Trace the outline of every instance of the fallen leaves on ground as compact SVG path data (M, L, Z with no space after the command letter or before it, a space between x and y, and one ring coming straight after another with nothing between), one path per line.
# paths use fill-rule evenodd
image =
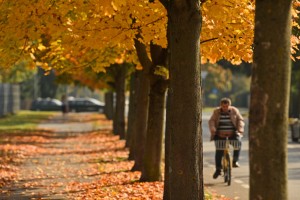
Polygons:
M125 147L125 141L121 140L108 129L82 133L55 133L47 131L4 133L0 135L0 194L4 195L8 199L12 198L16 195L21 195L25 198L34 199L44 199L51 198L87 200L101 199L116 200L122 199L143 200L161 200L163 196L163 182L139 182L140 172L132 172L133 161L128 161L128 151ZM74 117L69 119L68 124L96 121L101 124L109 125L112 123L105 119L102 114L85 116L84 121ZM226 199L224 198L217 198L217 194L212 194L211 199ZM15 191L23 191L15 195Z

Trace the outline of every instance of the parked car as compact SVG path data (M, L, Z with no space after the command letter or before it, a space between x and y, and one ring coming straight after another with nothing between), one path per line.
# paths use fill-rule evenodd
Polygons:
M92 98L69 98L68 102L69 110L73 112L98 112L103 113L105 104L96 99Z
M62 106L62 102L60 100L56 99L47 98L43 99L44 98L38 98L32 102L30 110L39 111L60 111Z

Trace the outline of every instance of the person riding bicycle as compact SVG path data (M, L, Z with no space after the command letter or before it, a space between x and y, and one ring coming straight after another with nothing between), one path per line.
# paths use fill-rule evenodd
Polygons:
M239 142L241 147L241 141L242 135L244 131L244 124L245 126L244 120L237 107L231 106L231 100L228 98L222 98L220 102L220 106L214 109L213 113L209 120L209 127L211 135L211 140L226 140L226 136L231 140L235 140ZM222 164L221 162L223 154L223 150L216 150L215 155L215 162L216 170L213 175L214 180L221 174ZM239 159L240 149L238 150L234 150L233 157L233 164L232 162L233 167L239 167L238 161Z

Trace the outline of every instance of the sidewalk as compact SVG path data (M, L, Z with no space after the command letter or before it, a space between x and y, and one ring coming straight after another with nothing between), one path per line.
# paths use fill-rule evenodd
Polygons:
M18 177L9 179L13 182L0 188L0 200L18 200L49 199L84 200L105 199L112 200L116 199L125 200L131 199L148 200L161 200L163 197L163 182L139 182L140 172L130 172L134 161L128 161L128 151L125 147L125 141L112 134L112 122L108 120L102 115L98 114L78 113L70 113L65 118L59 113L50 120L39 125L39 131L6 135L7 138L0 138L0 147L5 149L7 144L11 149L15 149L17 153L10 156L14 163L13 167L17 166ZM212 199L227 199L214 193L212 193ZM9 173L10 169L6 169L5 173Z
M65 116L59 114L50 120L46 122L42 123L38 126L38 129L43 129L50 130L54 132L59 134L60 133L64 134L69 133L80 133L93 131L107 129L111 129L112 125L110 121L105 120L104 116L103 115L100 119L96 114L86 113L69 113ZM102 121L97 121L97 119L101 120Z
M125 140L120 140L118 136L112 134L112 122L105 119L104 115L98 114L76 113L69 113L67 117L63 118L61 114L38 126L44 131L29 133L24 133L12 136L4 141L5 145L17 146L22 152L21 156L23 161L18 168L19 175L12 183L1 188L0 193L0 200L66 199L86 200L103 199L123 199L142 199L161 200L163 192L163 182L150 182L146 183L138 182L140 176L140 172L130 172L134 161L128 161L128 151L125 147ZM17 157L14 154L12 158Z
M18 179L14 184L7 188L6 196L1 195L0 199L22 200L31 199L70 199L68 191L73 183L84 183L93 181L99 178L100 173L94 163L90 163L90 159L94 159L95 155L102 150L100 138L96 131L101 131L103 135L108 134L111 130L111 122L104 119L104 116L100 116L84 113L71 113L63 117L60 113L47 122L40 124L38 128L46 131L39 134L32 136L30 141L27 141L28 148L32 148L32 150L22 165ZM116 142L119 140L115 137Z

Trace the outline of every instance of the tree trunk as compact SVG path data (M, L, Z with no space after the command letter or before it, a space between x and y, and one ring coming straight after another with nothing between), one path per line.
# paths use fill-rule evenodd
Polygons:
M137 103L136 114L135 139L134 148L135 154L134 152L135 158L134 157L135 163L132 169L132 171L140 171L142 170L143 162L143 158L146 139L147 121L148 117L149 93L149 79L143 70L138 72L138 77L137 77L139 84L137 90Z
M149 95L150 87L149 70L151 66L151 62L148 57L144 57L146 49L145 46L136 39L135 41L135 45L139 59L144 69L137 72L137 82L139 83L137 86L137 94L136 92L137 98L136 116L135 137L135 144L134 148L135 152L135 163L131 171L142 171L143 165L144 147L145 149L146 139L147 123L148 117Z
M137 72L135 72L131 75L130 84L130 89L129 106L128 119L128 123L126 137L126 147L128 147L130 151L129 150L129 155L128 159L130 160L134 160L134 154L135 134L136 112L137 100L136 95L137 79Z
M169 114L168 110L170 110L170 104L169 91L168 89L166 100L166 108L167 112L166 113L166 123L165 142L165 166L164 171L165 169L164 180L164 185L163 200L171 200L170 195L169 193L171 192L170 187L170 172L169 174L170 158L169 160L170 154L171 140L170 131L167 131L167 127L171 127L171 120L167 120L169 119Z
M148 123L148 127L146 139L146 144L144 158L144 163L142 172L141 181L161 181L161 165L162 147L164 126L164 122L165 97L167 86L166 81L161 80L151 85L150 94L149 104L149 108Z
M107 119L112 120L113 118L114 108L114 104L113 106L114 99L113 92L109 91L110 92L106 92L105 95L105 102L104 113Z
M170 81L168 97L170 105L168 107L166 134L170 135L165 137L170 139L169 146L165 148L169 150L167 166L169 175L168 179L169 183L164 183L168 185L168 194L164 196L173 199L179 200L194 199L192 200L204 199L203 176L202 168L203 168L201 122L201 91L200 78L201 74L200 67L200 37L201 23L202 19L200 9L200 1L190 0L186 1L169 1L168 13L169 19L169 42L168 46L170 54L169 62L170 70Z
M290 77L290 45L291 27L290 23L291 19L291 0L278 0L274 2L273 0L257 0L256 7L254 49L254 54L252 74L250 114L249 119L250 125L249 134L250 176L250 199L278 199L283 200L288 199L287 190L287 151L286 146L287 142L288 120L288 105Z
M156 45L151 44L151 50L152 64L150 80L149 110L148 119L148 126L146 138L146 143L142 173L140 181L160 181L162 177L161 176L161 167L162 147L164 131L165 117L165 105L166 93L168 82L165 77L159 75L155 75L154 71L155 72L157 65L163 66L166 65L166 61L167 51L161 47Z
M116 90L116 107L114 115L113 125L114 129L114 133L120 136L120 139L125 139L125 82L126 78L127 68L126 64L122 64L124 65L120 65L116 66L115 84Z

